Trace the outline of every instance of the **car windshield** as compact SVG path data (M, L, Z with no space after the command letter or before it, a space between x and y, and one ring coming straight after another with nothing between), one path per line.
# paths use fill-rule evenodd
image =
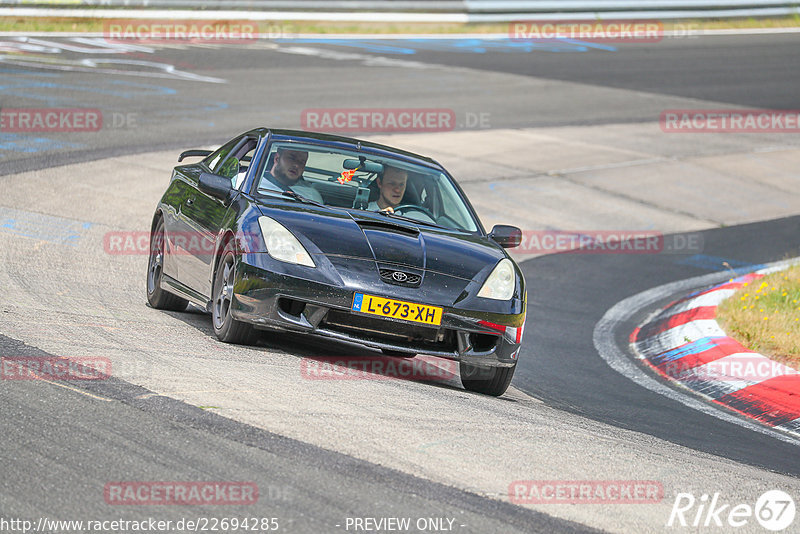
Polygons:
M310 144L273 142L271 146L266 165L258 181L257 191L260 195L290 190L309 200L332 207L373 211L413 220L417 222L463 231L476 232L478 227L468 207L449 177L436 169L388 157Z

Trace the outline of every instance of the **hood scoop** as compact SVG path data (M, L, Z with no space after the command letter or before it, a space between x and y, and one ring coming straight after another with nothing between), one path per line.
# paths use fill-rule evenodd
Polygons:
M376 230L395 233L412 237L416 237L421 233L418 229L386 221L366 220L356 220L356 222L365 232L368 230Z
M366 238L375 260L382 264L390 264L400 266L406 266L424 271L426 262L425 243L423 236L418 230L389 222L375 221L357 221Z

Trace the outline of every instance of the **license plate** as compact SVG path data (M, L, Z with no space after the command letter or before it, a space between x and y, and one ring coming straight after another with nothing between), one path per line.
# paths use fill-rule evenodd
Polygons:
M442 308L370 295L355 292L352 307L353 311L369 314L400 319L437 326L441 324L442 314Z

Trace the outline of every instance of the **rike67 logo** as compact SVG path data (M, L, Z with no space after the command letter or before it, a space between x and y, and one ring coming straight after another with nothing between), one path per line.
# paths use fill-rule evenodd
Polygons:
M775 532L783 531L793 524L796 512L795 502L789 494L780 490L771 490L762 494L756 501L754 506L746 503L735 504L724 502L716 492L711 496L703 493L698 500L692 493L679 493L676 497L666 527L719 527L728 531L732 528L745 527L754 519L765 529Z

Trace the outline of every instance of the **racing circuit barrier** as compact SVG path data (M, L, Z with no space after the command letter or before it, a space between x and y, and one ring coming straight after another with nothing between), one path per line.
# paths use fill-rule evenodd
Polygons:
M643 18L668 19L784 16L800 13L798 3L775 0L205 0L0 0L0 16L82 16L105 17L107 11L118 17L121 9L136 10L136 17L157 18L171 18L170 10L181 10L181 16L191 18L219 18L222 13L257 13L260 20L302 20L452 22L505 22L534 17L539 20L637 19Z

